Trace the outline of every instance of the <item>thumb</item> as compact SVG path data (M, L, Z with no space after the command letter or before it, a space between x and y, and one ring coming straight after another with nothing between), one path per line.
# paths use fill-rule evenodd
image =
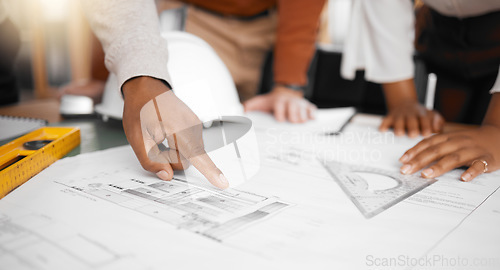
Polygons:
M157 157L161 151L160 150L152 137L142 130L138 121L132 121L136 119L130 119L127 113L124 113L124 118L123 123L126 136L134 152L142 167L146 170L156 174L161 180L171 180L173 176L173 170L166 158L161 159L160 157L156 158L154 161L149 158L149 155L155 156L155 152Z
M177 155L169 152L175 152L177 151L168 149L168 153L164 153L164 151L161 151L158 146L152 140L142 141L142 135L140 140L134 140L134 136L129 136L129 141L142 167L146 170L156 174L160 179L165 180L171 180L173 176L173 171L172 167L169 163L169 159L170 155ZM150 150L146 152L146 149L150 149Z

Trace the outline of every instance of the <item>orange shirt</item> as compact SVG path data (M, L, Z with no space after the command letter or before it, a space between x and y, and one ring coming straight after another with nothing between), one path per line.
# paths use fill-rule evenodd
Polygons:
M278 83L303 85L307 83L307 71L314 53L319 17L324 4L325 0L182 0L208 10L227 15L244 16L250 16L258 14L271 8L276 7L278 12L278 21L276 37L276 42L274 50L274 81Z

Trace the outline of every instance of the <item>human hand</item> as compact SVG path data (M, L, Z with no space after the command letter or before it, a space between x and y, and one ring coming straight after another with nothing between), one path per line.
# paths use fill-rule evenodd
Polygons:
M295 90L289 89L284 86L275 86L270 93L256 96L247 101L243 104L245 111L260 111L269 113L273 113L276 120L282 122L287 120L292 123L302 123L312 119L314 119L314 114L316 110L316 106L305 99L302 93Z
M84 81L72 82L66 85L62 86L59 90L59 98L66 94L71 95L77 95L90 97L94 101L94 105L100 103L101 101L105 86L105 82L98 80L86 80Z
M437 133L441 131L444 124L444 121L441 115L435 111L428 110L423 106L418 103L414 80L412 78L383 84L383 89L388 110L388 113L379 128L382 131L386 131L391 127L392 127L396 136L404 136L406 130L409 137L415 137L421 134L424 136L428 136L433 132Z
M173 176L173 169L178 170L186 168L190 163L197 169L215 186L225 190L229 185L227 179L211 160L205 151L202 138L202 123L194 113L164 84L159 80L149 77L138 77L128 81L123 85L124 103L123 124L126 136L142 166L145 170L155 173L160 179L171 180ZM170 148L163 149L162 143L166 139Z
M421 134L421 135L426 137L432 134L441 132L444 124L444 118L436 111L427 109L416 101L408 100L400 103L392 108L389 108L389 112L380 125L379 130L384 132L392 127L396 136L404 136L406 130L409 137L416 137Z
M429 165L429 167L422 171L422 176L426 178L432 178L437 177L453 169L464 165L469 167L461 176L461 180L467 182L473 179L484 172L491 172L500 168L500 128L489 125L483 125L477 129L436 135L423 140L407 151L399 160L404 164L401 168L401 173L406 174L411 174ZM432 162L437 162L430 166Z

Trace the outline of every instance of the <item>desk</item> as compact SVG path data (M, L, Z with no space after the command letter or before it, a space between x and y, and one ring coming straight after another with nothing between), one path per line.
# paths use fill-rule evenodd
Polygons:
M79 127L81 131L81 144L71 151L67 156L74 156L82 153L86 153L129 144L124 133L121 121L111 120L107 122L103 122L100 118L93 118L91 119L67 119L57 123L50 123L49 126L64 126Z
M37 100L32 100L18 103L18 104L3 106L0 107L0 115L16 116L23 117L38 118L46 120L51 123L59 122L63 120L59 112L59 101L56 99L35 99Z
M109 122L104 122L96 116L94 117L75 119L64 119L59 112L59 101L56 99L40 99L19 103L19 104L0 107L0 115L40 118L48 121L50 126L72 126L81 128L81 136L82 141L81 145L69 153L70 157L81 153L85 153L109 148L124 145L128 143L124 134L121 121L111 119ZM456 123L445 123L444 132L449 132L473 128L475 126ZM379 121L381 116L371 115L375 121ZM365 118L369 115L362 114Z
M0 107L0 115L4 115L26 117L39 118L47 120L50 126L62 126L79 127L81 130L81 144L67 155L72 156L82 153L86 153L128 144L127 140L124 133L121 121L111 119L106 123L96 116L84 118L64 119L59 112L59 102L55 99L41 99L21 103L14 105ZM0 145L7 142L3 140Z
M412 199L398 204L372 219L365 219L335 181L319 165L316 158L294 154L293 147L290 156L299 157L299 164L291 160L275 158L288 153L270 148L262 152L261 159L263 165L258 176L238 188L245 195L215 192L212 196L190 196L200 189L186 191L180 182L163 182L142 170L129 147L59 160L19 189L0 201L0 228L13 242L0 241L0 265L16 264L26 254L26 261L42 265L36 269L75 269L82 264L81 269L163 269L168 268L197 269L201 267L211 269L261 269L381 269L383 258L407 258L402 266L410 266L424 255L429 258L453 259L458 256L469 260L485 258L498 259L500 235L496 229L500 223L500 194L494 193L499 188L498 174L487 174L471 183L460 182L453 173L442 178ZM205 235L196 231L199 227L190 222L182 223L186 217L199 218L198 214L177 216L178 211L192 210L201 215L219 214L219 198L225 201L231 197L247 199L230 205L228 212L252 201L273 200L273 207L260 208L247 217L266 217L255 224L213 241L214 234ZM351 153L369 147L384 156L377 165L398 172L397 157L415 142L405 137L372 143L371 136L352 136L354 140L334 141L338 153ZM73 124L82 128L82 146L75 154L104 148L119 144L114 136L124 136L119 122L103 123L98 119L63 120L50 125ZM157 197L169 197L165 184L178 190L172 192L187 194L186 200L174 199L179 208L171 209L171 203ZM376 125L369 127L352 125L351 134L367 134L365 128L375 131ZM285 209L274 214L267 212L287 204ZM216 224L200 219L203 224ZM207 203L213 206L196 208ZM2 250L10 252L2 257ZM259 135L268 135L263 130ZM229 223L233 226L242 223Z

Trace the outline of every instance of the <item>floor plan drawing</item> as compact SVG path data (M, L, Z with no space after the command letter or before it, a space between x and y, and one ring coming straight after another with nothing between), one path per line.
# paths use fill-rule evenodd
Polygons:
M225 191L204 188L190 184L180 179L175 179L171 181L164 181L156 179L145 179L126 178L106 184L98 182L90 183L85 186L69 186L72 188L91 195L159 219L181 229L185 229L217 241L221 241L227 236L256 222L260 221L289 206L290 205L275 198L232 189Z
M130 259L130 254L125 255L119 254L106 246L97 239L94 239L74 230L62 223L47 216L35 213L23 213L19 215L16 208L16 216L10 215L4 213L0 214L0 253L1 269L62 269L69 265L74 269L97 269L118 263L122 260Z

